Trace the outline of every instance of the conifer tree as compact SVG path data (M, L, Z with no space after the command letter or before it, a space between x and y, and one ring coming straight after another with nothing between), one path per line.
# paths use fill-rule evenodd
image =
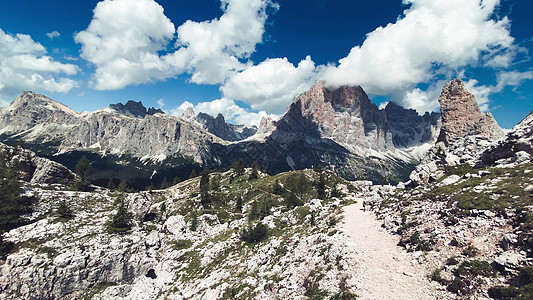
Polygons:
M162 189L166 189L169 185L166 177L164 177L162 181L161 186L160 188Z
M245 166L244 163L242 159L239 159L233 163L231 167L238 177L244 175L245 170Z
M193 169L190 174L189 177L191 179L197 177L197 174L195 170Z
M23 215L31 211L31 199L21 196L21 188L22 186L18 179L17 168L12 164L8 163L12 160L5 152L0 155L0 232L7 231L24 224Z
M90 189L90 177L92 170L91 164L89 160L88 160L86 156L84 156L77 162L75 170L78 176L78 180L76 181L74 185L75 189L82 191L89 191Z
M177 185L181 180L180 178L176 176L177 177L174 177L173 181L173 185Z
M239 195L236 201L236 209L238 212L242 212L242 208L243 204L242 196Z
M117 188L118 191L122 193L127 192L128 186L125 180L123 180L125 179L121 180Z
M258 173L260 168L259 164L255 161L254 161L251 166L251 173L249 177L250 180L257 179L259 178L259 173Z
M317 183L316 184L316 189L318 196L319 199L325 199L326 197L326 185L324 175L324 173L320 173L319 179Z
M109 179L107 186L108 189L111 190L115 190L116 187L115 186L113 179Z
M113 215L111 219L108 223L108 228L111 232L116 233L121 233L129 231L133 225L131 223L134 216L128 211L123 199L121 198L118 203L117 212Z
M73 213L71 209L65 200L63 200L59 202L57 209L57 213L60 219L68 219L72 217L73 217Z

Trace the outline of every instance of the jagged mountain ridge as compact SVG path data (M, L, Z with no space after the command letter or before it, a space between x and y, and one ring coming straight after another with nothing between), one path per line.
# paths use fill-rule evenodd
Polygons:
M147 110L140 102L131 101L94 112L77 113L65 106L42 95L26 92L0 113L0 133L5 139L23 139L40 145L50 158L67 156L73 152L88 152L116 160L125 156L144 164L164 163L170 167L177 163L190 169L193 165L213 168L226 167L239 158L243 158L247 164L255 159L273 174L293 169L302 169L320 165L335 169L348 178L371 178L377 181L396 172L400 168L404 174L412 167L416 158L401 149L430 142L434 132L439 129L438 113L421 117L412 111L390 105L388 110L381 110L371 102L362 87L343 87L336 89L328 89L323 82L318 82L307 92L297 97L280 120L275 122L263 120L261 128L234 125L226 123L223 116L212 117L201 113L195 116L194 111L189 110L180 118L166 115L153 108ZM150 170L157 172L157 166ZM69 160L65 157L61 162Z

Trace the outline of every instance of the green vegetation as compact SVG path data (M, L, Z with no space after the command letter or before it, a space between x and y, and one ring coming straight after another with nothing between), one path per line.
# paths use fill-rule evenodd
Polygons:
M238 159L238 160L234 162L231 166L231 168L235 173L237 177L242 176L244 175L245 171L245 167L244 163L242 159Z
M495 299L512 300L524 300L533 299L533 267L531 266L521 268L518 278L516 286L496 286L489 289L489 296Z
M240 239L248 243L256 243L260 242L264 240L268 237L268 227L262 223L258 223L255 227L250 227L246 229L243 230Z
M112 282L102 282L104 283L99 283L92 287L91 290L83 295L83 300L88 300L93 299L94 296L100 293L109 287L117 285L116 283Z
M458 266L458 268L453 271L454 278L448 285L447 289L451 292L462 295L467 295L477 288L481 283L479 279L480 276L485 277L490 277L495 275L496 271L492 267L487 261L472 260L470 261L465 261Z
M65 200L61 200L58 205L56 211L58 216L60 220L66 220L71 219L74 215L71 209Z
M189 240L176 240L178 241L174 241L172 245L175 250L178 250L187 249L191 247L193 243Z
M133 215L129 212L128 212L123 199L121 197L118 202L118 206L117 211L111 218L107 223L107 227L109 232L114 233L124 233L131 230L132 224Z
M465 211L476 209L481 210L489 210L497 212L502 212L507 208L521 209L533 205L533 192L524 190L528 183L527 178L530 178L523 171L533 168L533 163L529 163L520 165L513 169L493 168L487 169L488 173L484 177L473 176L456 184L448 185L435 188L422 194L419 198L435 200L441 200L448 201L450 206L456 202L459 209ZM462 176L469 173L476 174L482 170L474 169L466 164L445 168L446 175L457 175ZM474 188L484 184L485 189L481 192L475 190Z
M91 190L90 185L91 185L90 178L92 170L91 164L87 157L83 156L78 162L75 169L78 176L76 180L73 184L73 189L80 191L89 191Z
M444 279L442 277L442 270L440 269L435 269L432 274L431 276L431 280L441 283L445 282L444 281Z
M401 240L397 245L405 247L408 251L408 252L413 251L431 251L433 248L433 241L421 238L419 231L415 231L409 238Z
M7 153L1 153L0 156L0 234L5 231L7 231L27 223L22 216L27 213L31 212L31 207L33 199L21 196L21 188L22 186L18 179L16 161L12 161L12 158L7 155Z

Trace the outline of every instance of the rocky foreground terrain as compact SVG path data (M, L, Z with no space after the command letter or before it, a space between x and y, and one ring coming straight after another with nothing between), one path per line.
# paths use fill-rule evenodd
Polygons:
M5 258L0 268L1 299L72 299L76 298L111 299L174 299L257 298L262 299L325 296L347 297L354 294L354 282L348 270L356 263L350 260L349 249L337 228L342 207L353 199L356 191L353 185L330 173L319 171L291 172L272 177L261 174L258 179L249 179L249 169L240 177L232 171L210 174L212 187L208 206L203 205L199 191L200 176L167 189L136 193L127 193L98 189L91 192L72 191L61 185L26 185L23 192L38 199L31 217L32 223L12 230L4 235L4 239L15 244L15 250ZM133 216L131 230L121 233L112 233L108 224L117 209L117 201L122 199ZM292 181L310 186L302 197L307 201L291 203L286 200ZM326 184L327 199L320 200L311 185L322 177ZM61 201L68 202L73 216L64 219L58 214L57 209ZM253 233L258 224L265 224L264 236L245 238L246 231ZM239 197L243 204L236 204Z
M491 114L481 114L473 97L459 79L445 85L439 101L444 108L442 122L431 115L418 116L426 125L414 127L412 134L418 139L439 138L422 158L405 183L374 185L369 181L348 181L321 167L269 175L256 163L246 169L243 160L237 160L229 169L205 171L201 175L159 190L149 187L146 191L134 192L123 182L117 187L111 179L108 189L89 184L87 166L77 168L77 176L59 164L38 156L20 145L13 147L0 144L2 202L0 209L3 233L0 240L0 299L348 299L400 295L411 298L420 293L422 299L532 299L533 292L533 112L504 136ZM365 144L382 156L396 144L413 145L408 138L395 137L387 126L368 126L367 118L379 123L384 114L368 103L362 88L347 88L331 91L319 83L310 91L297 98L284 118L278 122L266 121L258 130L267 145L292 145L281 133L290 130L294 141L313 141L313 149L327 152L322 146L343 138L323 116L334 115L337 120L351 120L365 132L350 144L353 152ZM366 231L376 232L375 220L367 213L372 211L389 235L374 243ZM6 218L16 204L5 199L24 201L20 219ZM389 111L403 112L391 121L397 125L414 116L391 105ZM288 126L304 126L306 121L315 124L311 131L298 134ZM145 116L135 122L144 122L150 111L139 109ZM381 290L372 289L372 284L388 284ZM229 149L240 144L226 142Z

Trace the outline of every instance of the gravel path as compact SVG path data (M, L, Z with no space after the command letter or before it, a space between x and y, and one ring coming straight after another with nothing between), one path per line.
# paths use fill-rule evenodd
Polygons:
M432 282L427 278L428 274L418 262L414 261L411 254L407 253L404 249L397 246L398 237L387 233L381 226L382 222L378 221L372 213L363 211L362 206L363 199L358 199L358 203L346 207L344 211L344 220L341 228L349 237L349 242L353 247L357 264L354 270L358 288L357 291L358 299L454 299L438 283Z

